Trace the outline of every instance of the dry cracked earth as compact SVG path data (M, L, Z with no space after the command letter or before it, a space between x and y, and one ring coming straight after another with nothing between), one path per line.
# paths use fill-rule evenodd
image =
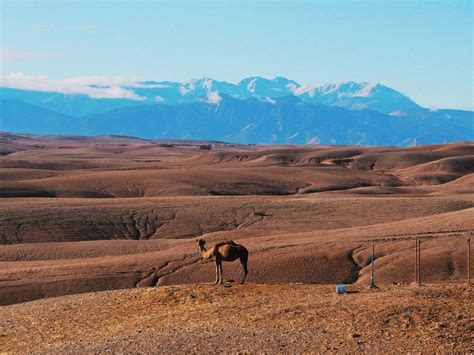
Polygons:
M217 142L149 141L126 137L29 136L1 133L0 142L0 351L109 351L236 351L259 350L279 351L314 350L409 350L472 351L472 306L471 286L464 286L467 273L467 240L474 232L474 143L468 142L406 148L343 146L232 145ZM199 237L211 243L229 238L245 245L250 252L248 286L216 287L206 284L214 280L214 265L200 260L195 239ZM414 280L414 250L416 237L421 240L422 287L406 286ZM362 287L369 283L371 245L376 249L376 280L382 289L371 294ZM242 275L238 263L224 263L224 278L238 281ZM333 293L335 283L346 283L357 292L337 298ZM374 307L374 325L368 325L370 318L369 304ZM123 330L129 316L131 334ZM406 337L400 333L407 321Z

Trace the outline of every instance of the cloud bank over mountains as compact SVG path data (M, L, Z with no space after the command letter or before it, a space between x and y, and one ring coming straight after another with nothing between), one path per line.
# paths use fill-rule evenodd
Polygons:
M36 91L47 92L54 92L66 94L81 94L86 95L92 98L103 99L110 99L115 98L122 99L143 100L144 98L137 95L124 87L138 87L141 85L132 80L118 77L104 77L96 76L76 77L59 80L54 80L50 79L46 76L34 76L21 73L10 73L2 75L0 84L2 87Z

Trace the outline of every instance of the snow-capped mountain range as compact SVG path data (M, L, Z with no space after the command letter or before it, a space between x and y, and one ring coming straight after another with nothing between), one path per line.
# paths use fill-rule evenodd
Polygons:
M20 99L44 108L51 108L55 101L59 101L55 108L58 112L75 116L82 116L88 114L102 112L100 108L97 112L88 105L84 105L85 98L103 99L101 107L108 111L110 106L117 108L145 104L169 104L174 105L195 102L205 102L219 105L222 95L226 95L236 99L245 99L254 98L271 103L277 98L287 96L295 96L305 102L343 107L349 109L372 109L386 113L417 109L421 107L398 91L378 83L358 82L351 81L335 83L330 83L320 86L303 86L295 81L280 76L273 79L268 79L260 77L247 77L236 84L207 78L196 79L185 82L156 81L127 82L127 81L107 83L107 81L89 78L89 83L71 79L60 82L28 77L12 76L3 79L0 97L12 99ZM82 101L77 108L71 101Z
M282 77L271 79L256 77L245 78L236 84L204 78L181 83L168 81L150 81L132 82L120 79L110 83L94 77L87 80L48 81L43 78L21 78L23 85L15 84L15 80L4 82L0 90L0 131L46 134L74 134L91 135L106 134L127 135L155 139L182 139L215 140L239 143L298 143L385 145L410 145L416 137L419 144L474 140L474 119L472 111L452 110L431 110L422 107L398 91L378 83L352 82L329 83L321 86L303 86L292 80Z
M330 83L320 86L303 86L296 82L283 77L277 77L273 79L267 79L260 77L248 77L235 84L206 78L192 80L184 83L168 82L142 82L143 87L136 89L127 86L126 90L131 90L143 100L155 100L160 102L173 104L203 100L213 103L219 103L219 94L224 94L238 99L257 98L271 103L275 98L293 95L306 102L343 107L350 109L373 109L383 112L389 112L401 110L421 108L406 96L395 90L378 83L358 82L351 81L335 83Z

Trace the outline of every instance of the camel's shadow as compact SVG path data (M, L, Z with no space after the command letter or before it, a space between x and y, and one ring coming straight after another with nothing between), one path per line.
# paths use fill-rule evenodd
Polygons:
M236 281L231 279L226 281L225 282L223 285L223 286L228 288L233 287L236 283Z

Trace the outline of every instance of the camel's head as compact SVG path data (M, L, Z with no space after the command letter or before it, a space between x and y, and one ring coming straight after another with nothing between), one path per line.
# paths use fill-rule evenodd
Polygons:
M197 239L198 247L199 247L199 251L203 251L201 250L205 249L205 242L206 244L205 240L201 239Z

